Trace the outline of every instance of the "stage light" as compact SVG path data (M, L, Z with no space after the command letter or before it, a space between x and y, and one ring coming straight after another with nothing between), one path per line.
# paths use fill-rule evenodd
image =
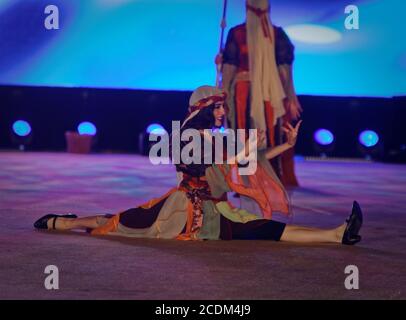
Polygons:
M27 121L23 120L18 120L13 123L10 132L11 130L11 140L13 144L18 145L19 150L24 151L29 144L31 143L32 139L32 130L30 125Z
M358 139L358 149L361 154L368 160L378 159L382 159L384 156L384 145L379 136L375 131L371 130L364 130L359 134Z
M293 25L285 28L286 32L291 39L305 43L314 44L329 44L337 42L342 39L342 34L334 29L320 25L304 24L297 25Z
M77 130L78 131L80 135L92 135L92 136L96 135L97 131L96 127L93 123L89 122L83 122L79 124Z
M163 135L167 134L167 132L162 125L154 123L154 124L149 125L146 130L147 134L151 134L159 136L159 135Z
M314 134L314 139L319 145L326 146L332 144L334 141L334 136L332 132L326 129L318 129Z
M371 148L378 144L379 140L379 136L378 135L375 131L369 130L365 130L361 132L358 138L359 142L364 146L368 148Z
M163 126L157 123L153 123L148 126L145 131L143 131L139 133L138 142L138 151L140 154L147 155L152 145L156 143L157 142L151 141L150 142L150 137L154 135L154 138L160 137L160 139L164 139L164 136L169 134L168 133Z
M24 137L28 136L31 132L31 127L29 123L23 120L19 120L15 122L12 124L13 131L16 135L20 137Z

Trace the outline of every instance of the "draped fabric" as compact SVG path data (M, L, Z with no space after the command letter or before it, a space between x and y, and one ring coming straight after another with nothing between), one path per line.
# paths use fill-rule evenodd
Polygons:
M274 126L278 118L283 116L285 112L283 101L285 97L285 93L280 79L275 56L275 36L268 12L269 8L269 4L267 0L247 0L247 17L246 21L249 67L251 86L251 102L250 114L254 121L255 127L262 130L273 130L273 128L268 128L265 119L264 102L269 101L274 111ZM249 8L255 8L258 10L253 10Z

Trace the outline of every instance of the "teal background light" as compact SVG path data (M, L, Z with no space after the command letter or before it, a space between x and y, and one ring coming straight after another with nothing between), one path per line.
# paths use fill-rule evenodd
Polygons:
M324 146L327 145L328 145L334 142L334 136L332 132L326 129L318 129L314 134L314 138L317 143Z
M79 133L79 134L83 135L87 134L88 135L96 135L97 131L96 127L93 123L89 122L86 121L79 124L77 129Z
M372 147L376 145L379 141L379 137L377 133L375 131L371 130L366 130L362 132L361 132L359 136L359 142L366 147Z
M60 8L60 30L45 30L43 22L45 18L44 9L50 1L38 0L0 0L0 84L49 86L126 88L169 90L191 90L203 84L215 84L214 58L218 50L222 1L215 0L56 0L52 3ZM298 94L350 96L389 96L406 94L406 48L404 18L406 11L406 2L401 0L375 0L353 1L360 9L360 30L348 30L344 29L344 9L348 2L344 0L275 1L271 1L271 14L273 22L284 27L301 24L321 25L334 29L342 35L340 41L328 44L312 44L295 41L296 55L294 74ZM245 15L244 0L229 0L227 19L227 29L244 21Z
M17 121L13 123L12 127L15 134L21 137L23 137L28 136L31 132L31 127L28 122L27 122L23 120L17 120Z

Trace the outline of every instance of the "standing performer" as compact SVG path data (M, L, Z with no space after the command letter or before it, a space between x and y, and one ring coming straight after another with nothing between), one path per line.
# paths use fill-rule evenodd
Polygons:
M283 121L287 124L298 119L302 110L294 89L292 73L292 65L294 57L294 47L283 29L272 25L269 15L269 0L246 0L247 15L246 22L230 29L222 59L223 67L222 82L223 88L228 94L228 105L230 110L228 119L231 127L240 129L257 128L266 131L267 143L268 148L279 144L282 136L279 121ZM297 186L298 184L294 171L294 163L293 159L294 153L293 149L282 155L282 165L273 164L277 172L285 186Z
M288 213L289 209L286 194L281 186L274 182L271 172L265 171L261 174L268 175L266 179L268 193L254 185L248 189L234 178L238 172L236 165L222 164L205 164L202 149L200 163L182 164L177 165L177 171L182 171L182 180L179 186L174 188L160 198L153 199L138 207L123 211L111 217L99 216L78 218L74 215L61 216L50 214L38 219L34 224L34 228L65 230L91 228L91 235L112 235L139 238L156 238L186 240L222 239L226 240L237 239L255 239L296 242L327 242L353 245L361 240L359 233L362 223L362 213L358 204L354 202L352 212L347 222L336 228L326 230L306 227L288 225L273 220L261 219L245 210L234 208L227 200L227 191L238 192L255 200L263 210L276 211ZM204 130L222 126L225 113L225 93L214 87L204 86L197 89L190 98L189 113L180 130L194 129L206 140ZM295 128L291 127L285 129L288 138L286 143L263 153L266 158L272 158L291 147L295 144L300 123ZM252 146L247 146L241 151L247 153Z

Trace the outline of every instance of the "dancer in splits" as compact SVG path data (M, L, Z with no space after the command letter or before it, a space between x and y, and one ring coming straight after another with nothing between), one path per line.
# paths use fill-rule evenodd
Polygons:
M37 220L33 226L38 229L57 230L90 229L92 235L113 235L138 238L156 238L186 240L210 240L253 239L308 243L320 243L325 242L352 245L362 240L359 234L362 223L362 213L358 203L354 202L352 211L345 223L333 229L321 229L291 225L269 219L262 219L246 210L235 208L227 201L227 191L238 192L255 200L261 209L270 216L275 211L289 214L288 198L283 187L271 171L259 166L257 171L250 176L252 183L251 187L246 187L238 177L238 166L230 164L204 164L204 160L199 163L186 164L182 162L177 165L177 170L182 176L180 184L161 197L153 199L138 207L126 210L112 216L96 216L79 218L75 215L61 215L49 214ZM216 87L202 86L195 90L190 99L189 106L189 113L181 128L181 132L188 129L195 129L205 138L205 129L222 126L225 115L225 93ZM295 146L300 123L295 127L289 126L284 128L288 142L275 148L258 153L258 162L262 157L270 159ZM247 142L242 151L248 154L252 149L252 143ZM266 185L255 183L257 179L266 179Z

